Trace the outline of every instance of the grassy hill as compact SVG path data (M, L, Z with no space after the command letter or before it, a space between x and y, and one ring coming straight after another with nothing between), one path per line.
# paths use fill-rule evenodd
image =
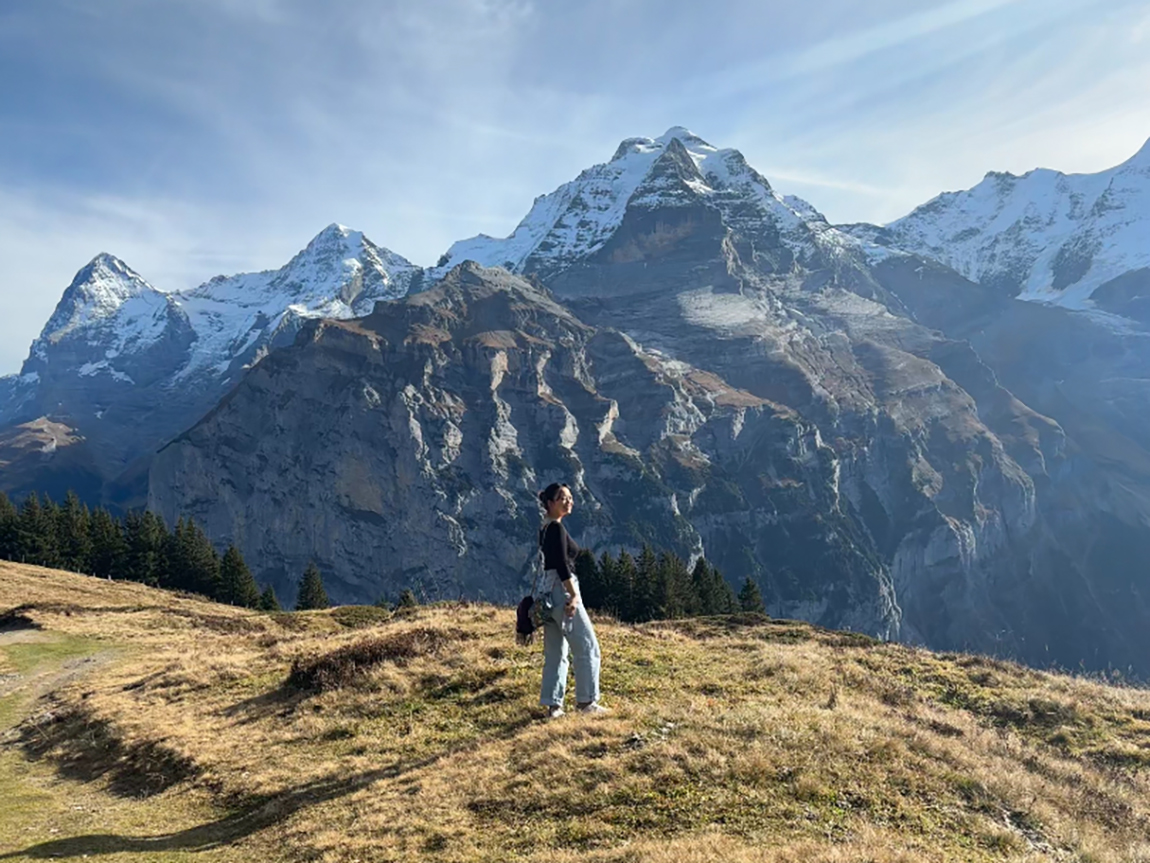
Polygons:
M515 647L512 610L482 605L436 606L392 617L372 608L266 616L130 585L0 562L0 615L0 665L0 860L57 859L242 861L521 860L572 861L937 861L1023 860L1150 861L1150 692L1027 669L977 656L934 653L753 615L633 626L599 620L607 717L542 721L536 706L542 648Z

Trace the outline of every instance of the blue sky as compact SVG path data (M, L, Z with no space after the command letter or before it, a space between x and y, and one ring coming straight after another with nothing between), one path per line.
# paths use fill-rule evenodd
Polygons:
M73 274L99 251L115 253L162 290L194 285L216 274L278 267L330 221L352 226L416 263L431 264L454 240L478 233L509 234L535 198L610 155L621 139L684 125L718 146L735 146L783 192L799 194L835 221L889 221L944 190L970 187L989 169L1021 172L1040 166L1075 172L1101 171L1131 156L1150 136L1150 2L1126 0L870 0L655 2L648 0L421 0L417 3L367 0L1 0L0 5L0 359L0 373L15 371Z

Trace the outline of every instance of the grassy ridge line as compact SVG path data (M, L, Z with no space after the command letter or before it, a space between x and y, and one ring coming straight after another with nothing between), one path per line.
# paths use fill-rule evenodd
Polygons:
M629 626L600 621L605 687L617 712L605 721L578 718L547 724L533 718L540 654L512 646L512 611L488 606L435 607L379 623L345 610L270 617L126 584L113 584L26 567L0 569L0 609L21 603L48 630L128 644L132 657L57 695L62 709L108 729L126 753L159 749L187 769L159 779L155 794L205 789L234 812L216 828L225 841L301 859L342 860L434 859L661 860L1150 860L1150 694L970 656L934 654L795 623L748 616ZM381 661L321 692L285 687L292 666L350 650L370 638ZM47 759L82 759L62 737Z

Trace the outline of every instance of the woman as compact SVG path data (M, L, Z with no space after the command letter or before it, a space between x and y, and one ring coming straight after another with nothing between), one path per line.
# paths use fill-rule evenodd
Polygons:
M573 510L573 496L568 486L554 482L538 495L546 513L539 539L543 551L545 572L542 590L551 592L553 617L544 623L544 664L540 703L548 709L548 719L564 715L563 705L567 679L569 649L574 661L577 708L580 712L591 714L607 713L607 709L598 704L599 693L600 650L592 623L580 600L577 578L574 573L574 560L580 549L570 537L561 520Z

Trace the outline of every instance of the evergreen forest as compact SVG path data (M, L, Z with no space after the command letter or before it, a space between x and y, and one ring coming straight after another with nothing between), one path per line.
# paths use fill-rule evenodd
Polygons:
M0 558L112 579L134 581L161 588L186 591L237 606L277 611L280 607L270 586L261 592L238 549L230 545L221 556L195 520L181 517L171 530L161 517L149 511L131 512L119 519L102 506L91 510L71 491L60 504L34 493L27 496L18 507L0 491Z
M160 516L148 511L130 512L120 519L101 506L91 510L71 491L62 503L32 493L18 506L0 491L0 559L189 592L237 606L272 611L280 610L280 604L271 585L261 591L238 549L230 545L221 555L193 518L180 518L171 530ZM747 578L737 594L719 571L700 557L692 568L676 555L644 545L637 558L623 549L616 557L605 551L599 558L584 550L575 561L584 606L628 623L740 612L763 612L764 604L757 583ZM318 569L313 562L301 577L295 610L327 608L330 604ZM398 605L416 605L413 592L407 589Z

